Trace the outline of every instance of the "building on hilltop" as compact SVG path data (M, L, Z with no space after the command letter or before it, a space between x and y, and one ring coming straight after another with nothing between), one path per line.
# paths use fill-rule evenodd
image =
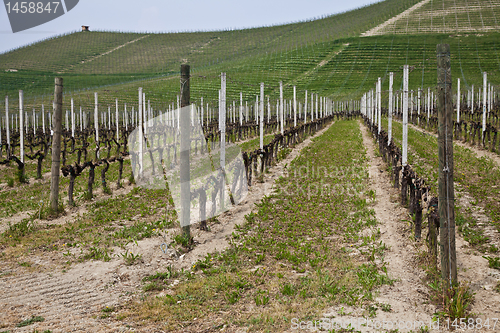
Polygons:
M82 31L89 31L89 26L86 26L82 25Z

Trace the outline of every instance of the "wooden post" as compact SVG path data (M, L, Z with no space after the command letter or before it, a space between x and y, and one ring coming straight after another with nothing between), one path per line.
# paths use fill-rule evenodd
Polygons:
M55 81L54 104L53 117L53 131L52 154L51 181L50 206L52 211L57 212L58 208L59 183L60 163L61 144L62 126L62 108L63 78L56 78Z
M390 71L389 84L389 100L388 119L388 145L390 145L392 136L392 123L393 103L393 77L394 73Z
M126 133L128 130L128 122L129 122L127 110L127 105L128 104L124 103L124 123Z
M94 119L95 139L96 145L98 148L99 144L99 127L98 108L98 94L96 91L94 94ZM99 157L99 150L97 156Z
M20 109L19 116L19 125L20 145L20 159L23 164L24 162L24 125L23 118L24 110L23 112L24 106L24 97L23 90L19 90L19 111ZM24 169L23 167L23 171L24 173Z
M403 107L402 111L403 115L403 125L402 156L402 160L401 165L402 163L403 169L407 164L407 151L408 129L408 86L409 66L404 64L403 71Z
M457 123L460 123L460 104L461 100L460 83L460 78L458 78L457 81Z
M318 109L318 94L315 94L316 99L315 102L315 119L318 119L319 118Z
M474 85L472 85L471 90L471 109L473 115L474 112Z
M6 134L7 152L7 158L11 157L10 156L11 149L10 148L10 138L9 119L9 105L8 96L6 96L5 99L5 111L6 119L5 123L6 127Z
M448 44L438 44L437 49L438 107L438 135L439 169L439 200L438 207L440 222L441 273L442 278L447 281L451 285L457 283L456 249L455 244L454 196L453 169L453 131L452 122L453 114L452 91L450 56L450 49Z
M427 126L429 125L430 111L431 99L431 95L430 88L428 88L427 99Z
M111 130L111 115L110 106L108 106L107 123L107 129L110 130ZM106 114L104 114L105 118L105 126L106 124Z
M379 76L377 83L377 110L378 128L378 133L380 136L381 128L381 79Z
M482 124L482 139L483 145L485 139L484 139L486 128L486 120L487 100L487 72L484 72L483 75L483 105Z
M139 177L142 177L143 169L143 148L144 150L143 143L144 138L143 127L143 116L142 107L143 103L142 102L143 96L142 87L138 87L138 114L136 119L138 122L139 131L138 135L139 151Z
M293 105L294 112L294 127L298 126L297 125L297 107L296 90L296 86L293 86L293 97L294 101L293 102L294 107Z
M75 99L71 98L71 124L72 138L74 138L75 128L75 124L74 107L74 100Z
M190 163L189 159L190 145L190 131L189 114L190 110L186 108L179 116L181 134L180 139L180 171L181 193L181 226L183 235L190 241L191 240L190 229ZM190 105L190 66L185 64L181 65L181 74L180 85L181 95L180 97L181 109Z
M270 123L271 115L271 113L270 98L271 97L267 96L267 122Z
M280 128L280 132L282 136L284 133L283 123L284 121L284 117L283 112L284 114L283 97L283 84L281 80L279 83L280 87L279 90L280 88L279 94L280 92L280 103L279 114Z
M305 94L305 98L304 115L304 124L307 123L307 117L308 101L308 96L307 96L308 94L306 89Z
M314 121L315 117L314 119L314 98L313 93L310 94L311 100L310 100L311 116L311 122Z
M243 121L242 123L243 119L243 99L242 92L240 92L240 100L239 117L239 121L241 127L243 123Z
M118 99L115 100L116 106L115 118L116 130L116 140L119 141L119 112Z
M259 142L259 146L260 150L263 150L264 126L263 122L264 114L264 85L263 81L260 85L260 98L259 117L259 127L260 131L259 135L260 139Z
M226 127L226 73L221 73L221 87L219 99L219 120L220 142L220 167L223 173L225 170L225 149L226 141L225 143ZM220 200L221 208L224 209L224 189L221 189L221 193Z

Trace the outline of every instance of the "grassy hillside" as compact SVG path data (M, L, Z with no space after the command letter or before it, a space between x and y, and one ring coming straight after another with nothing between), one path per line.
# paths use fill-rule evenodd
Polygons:
M305 90L338 99L356 99L373 86L378 77L383 77L383 89L388 89L388 73L395 72L395 90L402 87L402 65L410 64L410 89L434 87L436 83L436 44L449 43L451 47L452 71L453 79L461 78L463 90L482 83L482 71L488 71L490 83L497 84L500 67L499 33L461 34L376 35L371 37L359 37L359 33L396 14L411 6L415 1L397 1L389 0L362 9L313 21L272 27L233 31L166 34L127 34L102 32L76 33L43 42L5 54L0 55L0 91L11 96L11 108L16 107L17 90L24 88L27 108L51 105L54 76L63 76L67 100L74 97L76 105L88 110L93 110L93 91L99 91L99 103L103 106L114 105L116 97L132 106L136 103L138 86L142 87L155 108L165 109L174 102L179 91L178 73L181 62L188 62L192 67L191 100L198 103L202 96L206 102L216 107L221 73L226 71L228 78L228 101L239 100L239 93L243 92L244 100L253 103L258 92L260 82L265 82L265 91L272 101L278 97L279 80L284 82L286 99L292 96L292 85L297 85L299 98L303 100ZM30 60L36 54L43 54L38 62ZM16 68L19 72L5 72L5 68ZM59 49L61 54L50 55L53 49ZM424 0L424 7L437 1ZM360 27L355 22L364 22Z
M396 90L402 88L402 65L410 64L410 89L435 87L437 79L436 74L436 44L449 42L451 49L453 83L458 78L462 78L462 89L467 89L473 84L477 87L482 84L482 71L488 71L490 83L498 85L500 65L499 33L492 33L482 36L417 35L405 36L401 35L345 38L334 41L321 43L278 53L250 56L241 61L236 59L194 70L191 80L191 100L198 103L201 97L211 105L216 106L220 80L219 75L221 71L226 71L228 78L228 100L239 100L239 92L243 92L245 100L252 103L259 91L259 82L266 82L265 92L272 100L279 97L279 80L285 81L285 97L292 98L292 85L298 85L298 98L303 99L305 90L338 99L350 99L359 98L363 92L373 88L378 77L382 77L384 90L388 90L388 76L391 71L395 73L394 86ZM157 78L107 86L89 90L85 89L66 93L66 98L74 97L77 105L92 111L94 101L93 92L98 90L101 106L114 105L115 98L120 98L120 102L137 103L137 88L141 86L155 107L164 109L169 104L175 101L179 90L179 83L177 74ZM27 97L26 105L30 108L34 104L39 105L43 100L46 105L50 105L52 96L48 94L35 99ZM64 74L65 82L73 80L83 82L89 75ZM107 78L119 80L125 76L111 75ZM48 76L46 84L53 84ZM17 94L13 93L10 98L16 98ZM15 108L16 101L9 103ZM13 76L19 73L8 73Z
M44 79L49 78L48 82L52 82L55 75L82 74L86 76L75 78L70 75L66 85L68 89L75 90L133 80L145 76L154 77L178 72L180 63L187 62L193 69L204 68L233 60L245 61L245 59L256 55L263 56L271 54L278 55L289 50L342 38L356 36L408 8L419 0L388 0L352 11L315 20L277 26L242 30L188 33L146 34L103 32L79 32L48 40L0 55L0 92L10 93L23 88L29 94L43 94L51 93L51 84L47 84ZM18 75L5 75L6 69L16 69ZM125 76L117 78L118 74Z
M500 1L494 0L425 0L425 4L417 9L403 16L391 24L386 25L383 29L376 31L376 34L405 34L438 33L470 33L498 31L500 28Z

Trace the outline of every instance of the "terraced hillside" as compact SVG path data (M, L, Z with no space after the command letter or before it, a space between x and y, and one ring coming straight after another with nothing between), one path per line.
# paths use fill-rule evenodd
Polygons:
M418 0L388 0L352 11L315 20L261 28L238 30L188 33L148 34L107 32L79 32L57 37L14 50L0 55L0 92L5 93L22 89L31 94L43 95L52 93L53 78L57 75L63 75L66 79L66 88L72 91L94 87L177 73L181 63L188 62L195 71L223 63L230 67L229 61L245 62L250 57L278 57L284 52L341 38L357 36L362 32L383 22L418 2ZM17 70L17 72L5 72L9 70Z
M363 34L364 36L391 34L410 34L433 33L472 33L498 31L500 28L500 0L425 0L395 18Z
M430 27L427 17L440 17L447 2L428 0L388 0L351 12L307 22L246 30L167 34L93 32L68 34L0 55L0 94L9 95L9 108L0 100L0 332L237 332L289 332L318 330L332 332L431 332L458 328L466 321L468 332L498 332L500 293L500 157L498 102L488 116L488 130L480 143L478 112L462 112L462 122L455 126L454 159L456 243L458 286L442 279L437 242L430 241L437 220L439 159L436 136L436 112L413 114L408 134L408 165L401 165L403 125L396 112L391 126L393 146L384 141L389 122L381 110L379 135L376 124L356 111L338 110L339 102L358 99L382 77L382 106L388 104L388 76L394 71L394 88L399 106L403 64L410 66L409 89L436 89L436 44L450 43L453 86L460 77L463 91L481 84L484 70L491 84L500 85L500 30L475 31L470 24L466 33L433 32L391 33L406 19L406 27L421 11L423 25ZM191 226L189 236L179 224L172 187L156 189L142 187L136 162L141 160L157 181L170 177L185 155L214 172L218 164L232 160L219 153L219 139L225 136L217 121L222 72L227 73L226 143L236 143L242 151L241 168L227 168L216 177L198 178L190 188L192 204L201 220L224 205L229 211ZM178 107L180 63L191 64L190 95L192 103L206 102L204 136L191 141L190 151L180 150L180 119L165 109ZM35 113L47 120L54 96L54 76L64 78L63 124L58 210L49 209L52 159L48 152L56 135L36 121ZM262 81L273 111L260 132L254 115L235 117L242 91L244 102L253 107ZM295 85L299 102L309 97L308 116L295 119L291 100ZM146 142L137 154L129 134L143 123ZM280 80L284 83L284 120L278 121ZM233 180L230 195L222 195L225 179L240 179L240 189ZM138 86L146 94L144 114L138 111ZM313 112L311 94L329 99ZM25 90L24 111L17 104L19 88ZM475 0L483 9L494 0ZM240 203L234 200L247 188L248 194ZM66 111L74 98L76 114ZM94 110L94 92L98 93L98 104ZM203 151L210 153L210 159L202 159ZM410 165L419 178L407 172ZM197 166L189 176L200 174Z
M64 77L66 95L75 99L76 105L93 109L93 92L98 91L102 105L113 105L116 97L127 103L135 102L137 88L141 85L156 108L165 108L175 102L178 91L177 74L181 63L188 62L193 70L191 99L198 101L203 97L205 102L216 104L220 84L219 73L226 72L228 76L228 100L238 100L241 91L245 101L252 102L258 93L260 81L266 83L266 94L272 99L278 96L279 80L285 83L285 98L292 95L291 85L296 85L301 99L306 90L336 99L356 99L380 77L388 84L386 78L391 71L396 73L395 89L401 86L401 71L403 63L411 66L410 89L434 87L436 81L435 66L435 45L442 42L451 44L453 78L461 78L465 89L482 83L482 72L487 71L491 83L496 85L500 64L498 31L488 28L479 34L481 27L495 27L499 0L453 1L454 5L448 0L399 1L387 0L361 9L312 21L277 26L243 30L187 33L150 34L101 32L75 33L58 37L0 55L0 94L11 96L11 107L17 106L13 100L20 88L25 91L26 106L40 108L40 104L50 105L55 75ZM441 34L437 22L451 23L449 16L454 10L458 28L468 30L467 34ZM421 29L414 29L416 20L420 22ZM463 24L463 14L467 14L467 25ZM471 9L458 15L462 7ZM406 31L409 35L401 35L404 26Z

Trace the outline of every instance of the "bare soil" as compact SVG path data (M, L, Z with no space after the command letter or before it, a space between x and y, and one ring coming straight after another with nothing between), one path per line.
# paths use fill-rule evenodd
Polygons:
M226 238L234 232L235 225L244 223L245 215L249 214L262 197L272 193L274 181L285 174L287 165L306 147L313 141L309 138L295 146L289 155L272 168L264 176L264 182L252 184L244 202L218 217L220 223L211 225L209 232L199 230L192 226L192 233L197 244L193 250L183 255L170 248L164 253L159 246L163 243L170 243L173 235L166 235L166 239L159 236L129 244L126 249L135 254L142 253L142 262L128 267L118 254L110 262L88 261L74 265L66 271L56 264L56 258L34 256L30 258L31 267L25 267L9 262L0 262L0 331L23 332L43 331L48 329L54 332L121 332L128 331L161 332L160 323L158 328L150 327L136 327L137 323L118 321L107 316L106 307L116 309L133 298L139 298L142 293L141 278L159 271L165 271L170 264L177 269L188 269L199 259L203 258L209 253L226 249L229 244ZM22 328L16 328L17 324L34 316L41 316L45 320ZM78 209L73 213L50 222L62 224L72 221L82 210ZM131 190L132 186L120 190L124 193L116 191L113 195L122 194ZM320 136L328 127L312 136ZM116 247L115 254L124 251Z
M438 310L438 306L432 304L429 300L429 290L425 281L425 272L419 268L417 251L427 251L426 238L426 230L423 231L422 239L417 241L413 240L410 223L411 219L406 209L399 204L399 190L393 188L383 160L375 154L376 148L372 136L365 126L361 123L361 128L369 162L369 175L371 183L371 188L376 192L376 200L373 208L380 226L381 239L389 248L386 252L385 260L388 264L387 269L389 276L397 279L393 286L382 286L376 299L379 303L390 304L392 310L388 312L377 310L377 316L371 320L386 321L394 323L401 321L407 322L422 321L428 326L434 313ZM459 281L469 281L471 289L475 294L475 301L471 310L475 317L484 320L490 318L490 322L495 318L500 318L500 294L492 289L500 280L500 271L489 268L486 260L476 251L457 233L456 240L458 275ZM338 307L325 314L345 321L349 319L358 320L363 314L363 309L355 309ZM500 331L500 325L495 328L469 329L463 331L471 332ZM361 332L371 332L380 331L373 328L361 328ZM442 329L430 331L447 331L441 321ZM409 332L410 329L400 329L399 332ZM341 317L340 313L352 313ZM427 214L424 209L423 215Z

